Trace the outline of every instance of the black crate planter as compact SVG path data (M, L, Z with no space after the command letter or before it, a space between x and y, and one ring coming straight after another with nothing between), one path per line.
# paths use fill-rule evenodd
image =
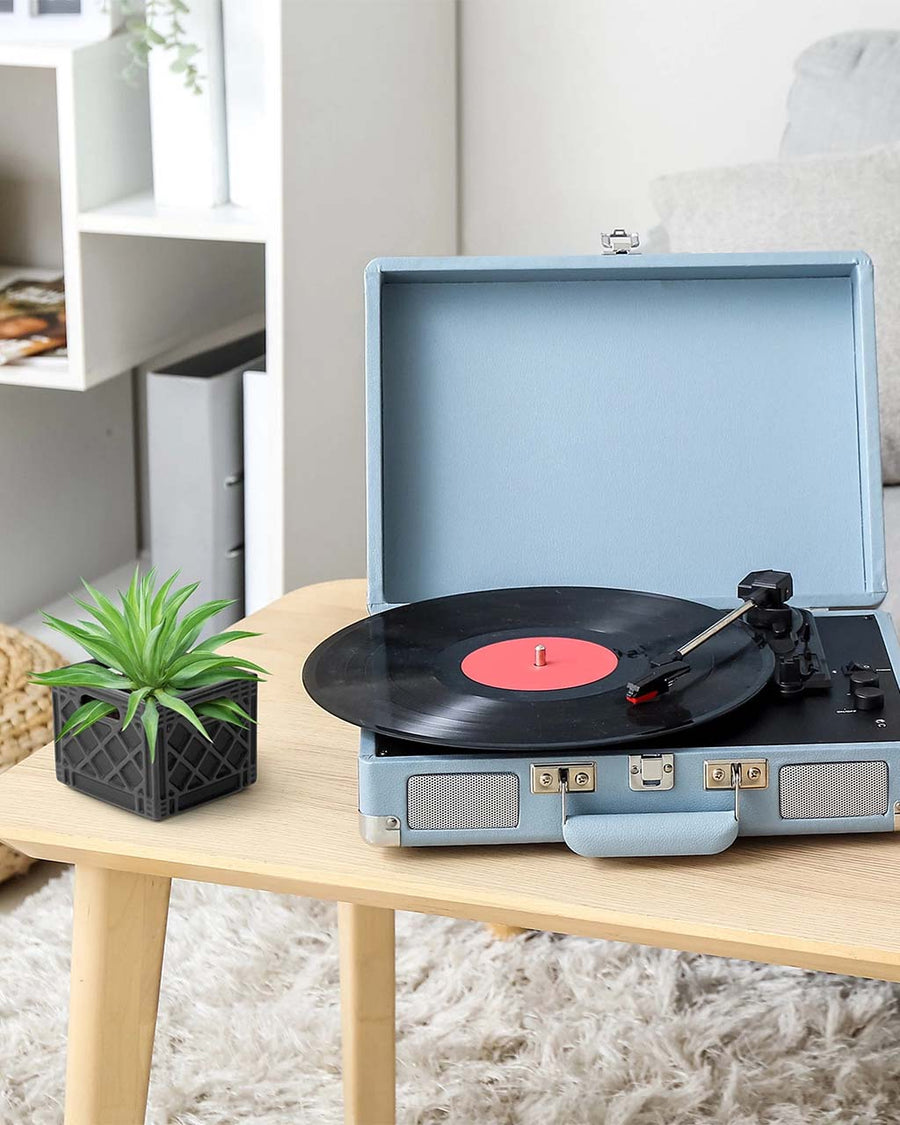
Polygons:
M128 692L81 687L53 686L56 776L58 780L78 791L150 819L158 821L211 800L242 790L257 780L256 723L245 729L216 720L203 720L212 741L206 741L182 715L158 704L159 720L155 761L151 763L149 750L141 721L142 703L131 725L124 732L120 725L128 699ZM257 682L233 680L211 687L185 692L181 698L192 706L225 697L239 704L255 721L257 713ZM59 731L78 707L89 698L114 704L119 710L76 736L59 737Z

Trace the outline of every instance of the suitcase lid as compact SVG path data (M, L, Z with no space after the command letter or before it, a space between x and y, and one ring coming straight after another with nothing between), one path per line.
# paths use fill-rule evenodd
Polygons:
M871 261L865 254L831 252L527 258L379 259L366 269L369 609L465 591L523 585L595 585L661 592L719 605L736 604L736 584L751 569L774 568L793 572L796 605L818 607L875 606L886 593Z

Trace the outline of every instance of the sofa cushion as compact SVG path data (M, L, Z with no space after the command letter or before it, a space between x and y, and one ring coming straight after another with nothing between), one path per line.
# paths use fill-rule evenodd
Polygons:
M884 513L886 564L888 584L888 593L881 607L892 613L896 622L900 625L900 570L900 487L889 487L884 489Z
M795 64L795 80L788 99L789 121L781 144L781 155L788 158L812 154L861 151L882 144L900 141L900 30L846 32L815 43L799 56Z
M680 173L659 178L651 186L652 198L668 234L672 251L699 251L865 250L874 260L883 464L885 481L900 483L900 205L900 144L880 147L860 154L821 156Z

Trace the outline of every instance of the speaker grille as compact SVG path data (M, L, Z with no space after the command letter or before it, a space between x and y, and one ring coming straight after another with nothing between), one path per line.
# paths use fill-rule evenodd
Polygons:
M518 775L509 773L455 773L418 775L409 778L407 788L407 818L410 829L425 830L446 830L512 828L518 824Z
M886 761L793 764L782 767L779 772L779 789L780 811L782 819L806 819L884 815L887 811L888 799L888 770Z

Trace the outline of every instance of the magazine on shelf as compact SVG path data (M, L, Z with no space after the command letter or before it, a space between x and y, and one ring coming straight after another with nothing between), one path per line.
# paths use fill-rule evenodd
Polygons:
M24 358L58 351L66 347L66 327L64 281L62 277L47 281L36 280L22 277L8 283L0 289L0 365Z

